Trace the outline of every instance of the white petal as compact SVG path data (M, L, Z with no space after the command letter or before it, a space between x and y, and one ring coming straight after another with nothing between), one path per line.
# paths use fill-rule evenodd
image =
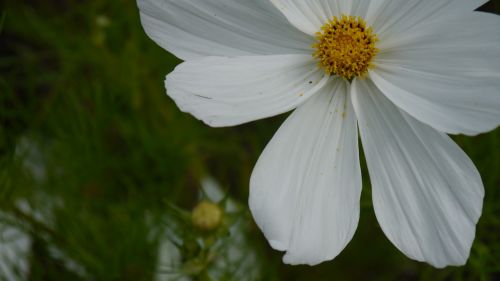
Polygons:
M484 78L469 79L460 77L447 76L400 68L401 69L380 69L371 73L370 76L376 84L394 103L417 119L429 125L440 131L452 134L459 134L474 135L492 130L500 124L500 100L499 94L500 81Z
M423 30L407 36L400 37L398 41L390 44L398 46L382 51L376 58L376 67L370 76L382 92L398 106L419 120L441 131L454 134L461 133L472 135L491 130L500 125L500 28L500 16L477 12L471 12L466 15L429 25Z
M270 0L286 17L296 28L312 36L319 31L324 24L336 16L338 17L342 15L365 16L368 10L371 1L359 0L339 0L335 1L327 0L310 0L306 1L302 0Z
M370 80L355 80L352 86L353 105L358 119L361 137L370 174L375 212L383 231L393 244L409 257L419 261L425 261L438 268L450 265L462 265L466 263L475 234L475 227L481 213L484 194L484 190L479 173L471 161L459 147L447 136L416 120L396 107L382 94Z
M167 94L173 98L181 110L190 113L207 124L216 127L236 125L255 120L280 114L292 110L323 87L328 78L312 59L310 55L283 55L281 56L256 56L231 58L221 57L210 57L202 59L184 62L168 75L166 81Z
M434 19L459 13L470 12L487 2L489 0L442 0L438 1L434 0L409 1L391 0L373 0L369 1L365 0L310 0L306 1L302 0L270 0L285 16L296 28L307 34L312 35L319 31L322 25L335 16L348 15L363 17L381 38L385 40L388 37L399 34L410 28Z
M336 77L317 95L301 106L288 118L267 146L258 161L251 177L249 205L254 218L273 248L287 252L284 258L284 263L313 265L335 258L351 239L357 226L359 215L359 204L361 189L361 177L358 150L357 126L353 108L347 95L348 83Z
M378 35L380 40L380 44L384 44L383 42L399 36L401 34L409 34L408 30L434 21L464 13L471 12L489 0L429 0L411 1L389 0L371 0L370 7L367 17L371 20L369 22L374 30Z
M231 56L310 53L310 38L292 27L282 15L266 0L161 0L138 0L142 24L147 34L162 47L182 59L186 60L206 56Z

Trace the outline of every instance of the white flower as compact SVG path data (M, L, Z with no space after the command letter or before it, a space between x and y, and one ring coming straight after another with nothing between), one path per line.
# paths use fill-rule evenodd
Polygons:
M376 215L385 234L395 246L410 258L440 267L464 264L468 257L482 207L484 190L480 176L470 159L445 133L474 135L494 129L500 124L500 16L473 11L485 2L484 0L177 0L138 0L143 25L148 35L164 48L184 60L166 79L167 92L182 110L215 127L236 125L296 109L281 127L258 160L250 182L250 207L256 221L273 248L286 252L284 262L292 264L316 264L336 257L353 236L358 222L361 181L358 146L358 127L369 169Z

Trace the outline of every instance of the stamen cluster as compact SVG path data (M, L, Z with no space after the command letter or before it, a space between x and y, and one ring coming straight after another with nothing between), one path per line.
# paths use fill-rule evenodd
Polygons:
M320 32L316 33L316 42L312 45L316 50L312 55L319 60L319 64L325 71L328 75L337 75L349 80L355 77L362 77L366 75L371 67L373 67L372 60L379 50L374 46L378 40L376 34L373 33L371 28L366 26L366 22L360 17L356 17L343 15L340 19L335 17L322 27Z

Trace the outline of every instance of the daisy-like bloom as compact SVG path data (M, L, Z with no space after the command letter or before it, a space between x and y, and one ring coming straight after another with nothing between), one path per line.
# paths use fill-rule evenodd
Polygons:
M484 190L479 173L469 158L446 134L474 135L495 129L500 123L500 16L473 11L486 0L166 0L138 0L142 23L147 34L162 47L184 60L166 79L167 92L182 110L215 127L232 126L294 110L264 150L254 169L250 182L250 208L257 223L273 248L285 252L284 263L313 265L335 258L351 239L357 227L360 209L361 180L358 146L358 128L370 174L374 207L380 226L390 241L408 257L440 267L465 264L475 235L475 226L481 214Z

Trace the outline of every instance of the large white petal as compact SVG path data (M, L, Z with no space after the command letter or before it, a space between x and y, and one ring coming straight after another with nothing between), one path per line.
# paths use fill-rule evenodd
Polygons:
M385 97L370 80L354 80L352 87L352 95L353 105L358 119L360 132L372 184L373 201L376 214L383 231L393 244L409 257L419 261L425 261L439 268L449 265L462 265L466 263L475 234L475 227L481 213L484 194L484 190L479 173L469 158L449 137L418 121L400 110Z
M410 34L409 30L444 18L465 14L474 10L489 1L487 0L428 0L412 1L390 0L372 0L366 17L367 17L374 30L379 36L380 44L385 44L384 41L392 39L402 34Z
M361 178L358 151L358 142L356 118L347 94L349 85L343 80L336 78L318 94L296 110L281 127L263 152L256 165L251 178L249 204L254 218L273 248L285 251L284 262L291 264L306 264L313 265L332 259L340 253L353 236L358 223L361 186Z
M204 56L232 56L309 53L311 42L308 36L298 31L288 23L286 19L278 12L268 0L137 0L140 11L142 24L147 34L162 47L182 59L187 60Z
M309 55L283 55L279 56L256 56L231 58L223 57L211 57L185 62L178 66L166 79L167 94L173 98L181 110L190 113L207 124L216 127L236 125L255 120L280 114L293 109L320 90L329 78L316 64Z
M426 22L434 20L441 17L445 17L459 13L470 12L487 2L489 0L442 0L438 1L434 0L409 1L393 0L319 0L270 0L286 17L295 27L307 34L312 35L319 31L322 25L335 16L348 15L363 17L379 36L384 40L388 37L399 34L410 28Z
M471 11L469 14L427 26L426 30L402 37L390 44L397 46L382 51L376 58L376 69L369 75L386 96L390 98L394 103L419 120L441 131L454 134L461 133L472 135L491 130L500 125L500 28L500 16Z
M335 1L329 0L310 0L306 1L302 0L270 0L286 17L296 28L312 36L319 31L324 24L336 16L338 17L344 14L347 15L360 16L364 17L367 13L370 5L370 1L360 0L339 0Z

